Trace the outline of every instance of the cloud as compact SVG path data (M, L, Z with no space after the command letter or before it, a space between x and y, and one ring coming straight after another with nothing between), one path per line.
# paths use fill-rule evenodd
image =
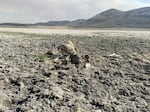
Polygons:
M14 22L27 23L31 23L43 21L54 20L72 20L76 19L85 18L85 19L91 17L100 12L106 10L110 8L116 8L122 10L127 10L142 7L146 6L150 6L150 4L144 0L1 0L0 3L0 22Z

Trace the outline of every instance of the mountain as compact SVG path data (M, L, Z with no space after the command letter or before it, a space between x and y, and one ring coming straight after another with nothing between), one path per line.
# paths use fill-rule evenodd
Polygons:
M28 24L16 23L1 23L0 26L30 26L34 24Z
M146 28L150 28L150 7L146 7L144 8L136 9L134 10L126 11L123 17L124 20L123 20L121 24L123 25L121 26L127 27L131 27Z
M84 21L80 22L80 24L75 24L77 25L72 24L72 26L79 27L93 27L106 28L110 28L114 27L117 28L121 27L138 28L150 28L150 7L144 7L146 8L141 8L128 11L122 11L115 9L110 9L101 13L98 14L91 18Z
M12 26L22 26L20 25L27 26L62 26L79 27L88 27L105 28L118 28L122 27L131 28L150 28L150 7L143 7L145 8L141 8L127 11L122 11L115 9L110 9L100 13L90 18L85 20L86 19L80 19L72 21L66 21L68 20L62 21L53 21L43 22L32 24L24 24L10 23L6 23L0 24L0 25L7 26L11 25Z
M34 24L34 25L38 25L41 26L39 25L46 26L65 26L69 24L71 22L69 21L49 21L45 23L43 22Z
M119 22L119 17L120 19L123 15L123 12L115 9L110 9L108 10L98 14L91 18L87 20L82 22L82 23L79 24L79 26L94 27L111 27L109 26L114 27L115 27L117 22L118 20ZM76 26L78 26L77 24Z

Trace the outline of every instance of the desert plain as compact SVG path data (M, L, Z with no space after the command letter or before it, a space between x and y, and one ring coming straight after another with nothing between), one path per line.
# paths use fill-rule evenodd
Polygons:
M0 28L0 112L150 112L150 31L146 30L126 29L122 30L116 29L47 29L25 28ZM77 49L78 56L82 60L85 55L89 55L89 67L85 67L84 63L80 63L78 67L77 67L69 62L64 65L56 63L58 56L49 56L46 54L52 47L54 43L57 46L67 42L68 40L72 41Z

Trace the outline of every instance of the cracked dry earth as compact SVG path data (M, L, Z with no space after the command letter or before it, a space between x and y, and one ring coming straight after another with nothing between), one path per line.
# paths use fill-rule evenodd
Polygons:
M90 36L57 35L50 35L18 33L0 32L0 112L150 112L150 38L138 38L133 35L124 34L116 32L111 35L111 32L104 33L100 33L96 35ZM69 63L63 67L54 68L54 58L46 57L45 53L51 48L53 43L59 45L69 39L73 41L78 50L78 53L80 58L84 55L89 55L91 67L89 68L85 68L82 62L77 69L73 64Z

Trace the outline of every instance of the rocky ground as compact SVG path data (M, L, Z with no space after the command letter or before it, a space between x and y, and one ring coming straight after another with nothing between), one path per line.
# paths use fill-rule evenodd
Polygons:
M137 35L125 33L104 33L102 32L92 36L55 35L47 35L19 33L0 32L0 112L150 112L150 34L146 37L137 37ZM85 67L84 63L80 63L78 68L75 65L68 62L66 65L62 65L55 62L57 57L51 57L45 54L52 46L52 44L60 45L68 40L72 40L77 49L80 59L82 59L84 55L88 55L90 58L90 67Z

